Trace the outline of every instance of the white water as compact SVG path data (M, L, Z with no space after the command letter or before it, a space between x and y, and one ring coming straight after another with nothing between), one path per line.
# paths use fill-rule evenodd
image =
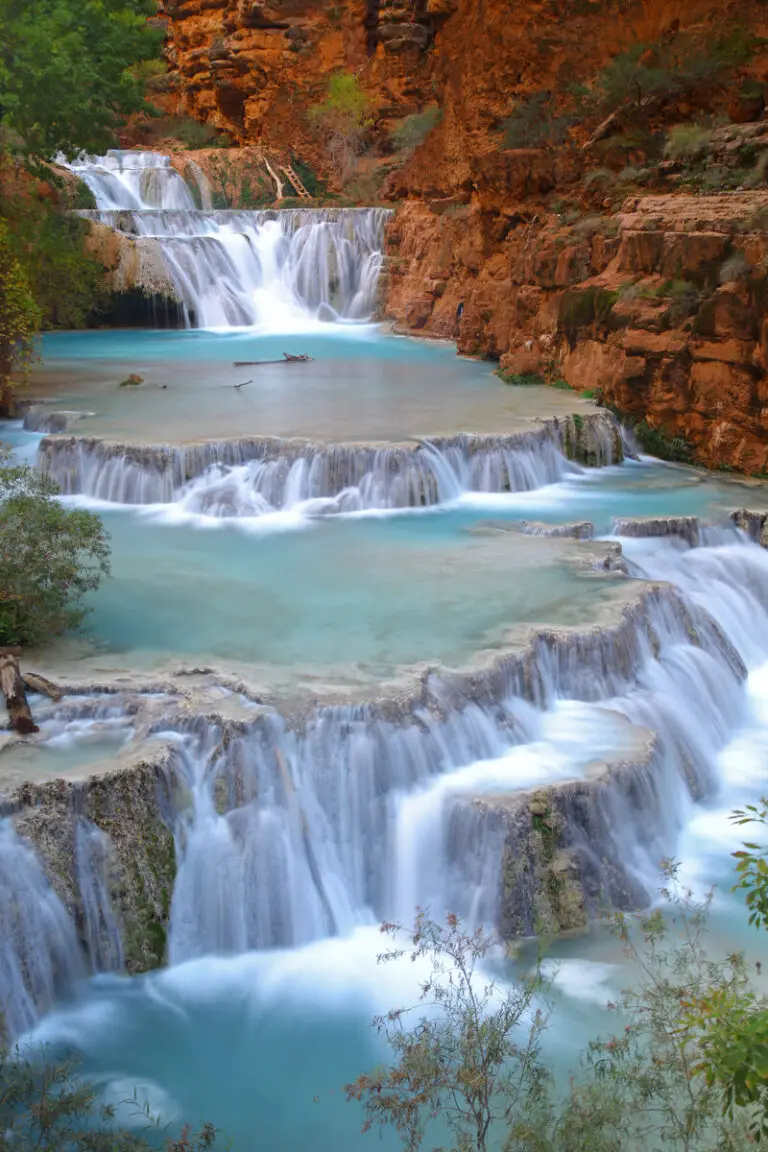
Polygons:
M59 994L66 991L75 978L85 974L85 962L79 947L75 928L63 905L52 889L33 851L14 831L9 820L0 820L0 1013L11 1037L32 1026L39 1013L53 1006Z
M383 226L389 213L387 209L332 209L269 211L215 211L198 209L191 189L165 156L153 153L113 151L102 157L87 157L68 165L93 191L98 210L80 213L136 238L136 242L160 253L184 310L187 326L210 328L253 327L276 333L294 329L306 331L308 322L334 320L363 321L375 311L378 279L382 261Z
M307 445L301 449L275 440L210 442L189 447L135 449L126 454L101 441L56 439L42 443L40 463L56 482L64 495L81 495L109 503L164 506L177 515L252 518L282 512L321 514L416 508L452 502L469 492L495 493L529 492L585 472L564 457L558 432L548 431L490 438L455 437L448 441L422 444L415 448ZM605 429L604 464L612 463L610 434Z

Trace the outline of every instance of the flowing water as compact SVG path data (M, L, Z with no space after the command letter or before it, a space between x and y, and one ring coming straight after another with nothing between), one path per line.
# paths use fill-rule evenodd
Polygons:
M75 162L70 168L90 187L98 207L79 214L134 238L138 248L158 252L167 270L189 327L258 327L268 331L306 327L307 321L336 319L359 320L367 318L375 309L386 209L359 209L264 211L203 210L200 186L193 190L171 165L170 157L150 153L113 151L104 156Z
M596 426L592 469L566 460L568 411L591 415L585 403L545 389L506 390L481 367L453 359L445 348L394 339L365 326L314 327L318 316L371 311L359 294L379 256L380 218L201 212L195 192L157 156L130 152L76 165L114 226L157 242L197 322L270 324L258 292L271 290L286 326L302 315L313 364L273 368L236 416L231 363L279 346L267 333L94 333L51 337L38 394L59 387L65 395L0 433L22 458L36 458L58 480L68 504L99 509L113 538L114 576L92 599L91 634L34 654L40 670L71 685L62 702L33 701L43 732L31 743L0 742L0 777L5 795L22 779L79 778L164 754L162 778L179 782L162 812L175 840L176 872L168 920L168 967L133 979L120 974L129 946L113 899L111 836L74 803L71 830L77 917L46 876L10 804L0 830L0 983L11 1033L77 1051L124 1124L138 1123L133 1092L166 1122L212 1120L242 1149L366 1149L359 1111L344 1102L342 1086L384 1054L369 1019L412 999L419 972L410 965L377 966L381 918L410 920L416 904L493 926L512 914L502 880L505 851L524 853L510 818L520 791L577 780L593 800L569 812L568 835L582 867L592 911L605 896L653 902L660 858L677 852L697 889L717 882L714 933L748 944L742 909L728 892L734 836L726 812L759 796L768 748L768 554L732 528L730 508L766 505L761 486L643 459L620 461L610 424ZM615 948L598 932L558 945L558 1023L549 1046L565 1071L625 979ZM671 537L638 537L628 518L696 516ZM518 929L529 934L536 923L536 892L522 879L512 896ZM149 380L148 390L118 390L116 376L129 363ZM182 275L183 253L194 253L195 283Z

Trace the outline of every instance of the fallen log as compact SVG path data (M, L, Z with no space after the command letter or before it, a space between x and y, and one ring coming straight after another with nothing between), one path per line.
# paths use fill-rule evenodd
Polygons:
M0 691L4 697L9 717L11 730L21 735L27 735L40 730L34 722L27 699L25 687L19 668L18 659L18 649L2 648L0 652Z
M295 355L283 353L283 358L261 361L241 361L233 362L233 366L237 367L252 366L261 366L299 362L303 363L312 361L314 358L307 354Z
M38 693L47 696L55 702L62 700L63 692L59 687L46 678L36 673L22 673L22 679L25 686L29 691Z

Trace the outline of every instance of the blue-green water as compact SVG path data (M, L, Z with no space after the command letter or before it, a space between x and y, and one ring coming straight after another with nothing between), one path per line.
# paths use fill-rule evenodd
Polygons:
M575 555L592 555L593 546L499 532L493 523L592 521L598 534L609 534L613 516L695 515L723 522L728 508L750 503L750 488L689 470L645 461L578 475L531 493L507 495L467 494L448 507L410 513L317 519L289 512L238 522L186 515L174 504L144 510L101 508L114 542L114 577L92 598L91 639L78 651L106 666L143 668L176 656L270 666L288 683L307 669L322 670L332 682L362 674L374 683L408 663L465 663L478 648L500 644L505 629L541 622L581 625L623 581L571 567ZM290 950L203 957L139 979L99 976L41 1024L38 1038L74 1048L115 1104L137 1091L166 1122L212 1120L232 1139L235 1152L334 1152L397 1147L392 1137L360 1136L361 1112L343 1101L343 1086L383 1052L369 1023L374 1013L412 1002L418 970L377 966L381 943L368 909L360 909L361 927L346 936ZM447 347L389 339L362 328L274 340L237 333L89 333L46 336L45 389L60 389L59 405L95 411L74 430L150 440L265 433L385 439L452 428L498 431L528 419L538 404L569 411L578 400L553 390L503 388L485 365L459 361ZM717 759L723 789L710 805L692 809L688 833L679 845L689 875L698 887L729 877L727 807L754 799L764 775L768 721L764 669L754 668L738 729ZM620 952L604 935L562 943L557 1012L547 1046L563 1070L573 1065L588 1036L608 1021L601 1008L626 980ZM230 386L244 375L230 361L279 355L284 351L310 353L317 359L309 366L276 366L240 392ZM721 894L716 932L745 935L738 905ZM144 374L148 383L136 392L116 387L126 369ZM596 710L578 730L593 748L600 719ZM574 720L558 702L547 721L564 729ZM529 749L546 763L555 745L541 737ZM131 1105L119 1109L122 1122L136 1121ZM13 432L17 444L34 444L30 437Z

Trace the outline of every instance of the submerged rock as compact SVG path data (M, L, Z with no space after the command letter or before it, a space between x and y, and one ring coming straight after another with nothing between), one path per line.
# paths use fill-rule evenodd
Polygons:
M730 518L735 526L746 533L752 541L759 544L763 547L768 548L768 512L752 511L744 508L731 511Z
M567 524L552 525L536 521L522 521L521 526L524 533L534 536L555 537L567 537L581 540L592 539L594 535L594 524L589 521L583 521Z
M700 523L697 517L689 516L677 517L631 518L616 518L613 522L613 534L636 538L677 536L692 547L697 547L700 542Z

